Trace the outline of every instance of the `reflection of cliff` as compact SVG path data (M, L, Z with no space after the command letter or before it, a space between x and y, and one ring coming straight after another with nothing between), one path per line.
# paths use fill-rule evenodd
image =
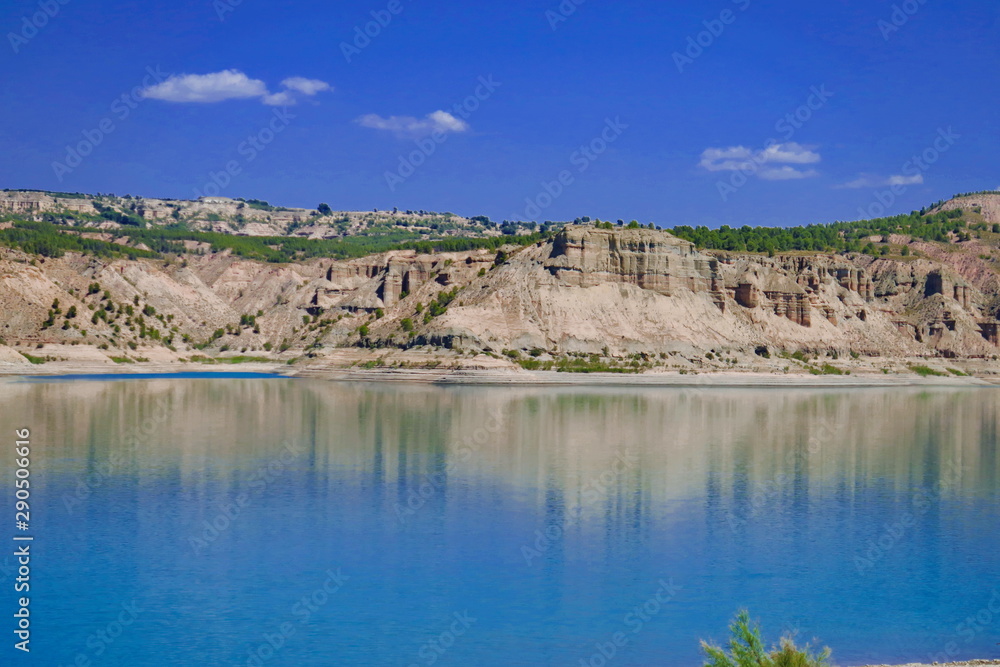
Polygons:
M38 466L61 465L60 461L96 464L114 455L122 460L111 474L177 475L183 484L203 484L208 477L234 482L278 452L286 439L301 445L301 464L326 485L342 475L369 475L383 484L417 488L433 475L442 482L488 480L541 504L555 489L567 511L582 505L586 513L662 511L668 501L735 498L748 489L783 476L789 488L809 496L825 493L836 484L860 488L877 482L902 489L933 483L951 461L963 466L956 493L995 488L1000 474L997 441L998 406L991 390L947 391L872 390L828 391L515 389L391 387L301 381L161 380L99 383L5 384L0 395L0 421L6 424L15 418L31 423L47 444Z

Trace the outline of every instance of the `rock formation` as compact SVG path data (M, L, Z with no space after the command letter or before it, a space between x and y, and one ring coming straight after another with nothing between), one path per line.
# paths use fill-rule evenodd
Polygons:
M496 252L483 250L429 255L400 250L348 261L316 260L298 264L276 265L237 259L226 253L189 256L182 260L102 260L70 253L59 259L35 258L14 250L0 249L0 336L10 344L78 343L115 350L135 344L139 352L167 345L189 355L194 344L260 351L281 345L317 348L358 345L361 326L367 327L369 345L433 344L498 353L514 349L569 353L663 354L678 350L805 350L889 356L991 357L1000 353L995 293L986 292L952 267L926 258L899 260L798 253L774 256L704 252L664 231L596 228L590 225L570 225L549 241L522 248L509 247L507 261L495 263ZM75 305L78 319L44 324L57 298L62 312ZM156 330L158 338L140 335L138 312L148 307L141 331ZM451 295L430 315L428 306L444 293ZM136 311L129 318L122 314L129 305ZM94 282L102 291L88 295Z

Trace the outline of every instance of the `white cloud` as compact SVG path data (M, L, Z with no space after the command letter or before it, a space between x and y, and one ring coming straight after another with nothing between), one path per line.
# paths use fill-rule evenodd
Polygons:
M415 136L424 136L437 132L445 133L452 132L458 133L467 131L470 126L464 121L447 112L438 110L421 119L410 116L393 116L385 118L375 114L370 114L359 117L356 121L364 127L380 130L391 131L400 135Z
M710 171L724 171L728 170L735 171L752 164L751 159L753 154L751 150L741 146L723 149L717 148L709 148L702 152L700 166Z
M177 103L213 103L236 99L247 99L258 98L265 104L273 106L284 106L296 104L295 92L310 96L333 89L330 85L322 81L297 77L286 78L282 83L285 90L275 93L270 93L265 83L257 79L252 79L239 70L230 69L214 73L204 74L185 74L172 76L160 83L142 90L142 94L145 98Z
M744 146L705 149L701 155L700 166L709 171L742 171L748 174L754 174L765 180L789 180L815 177L819 173L813 169L803 170L787 165L803 165L821 162L821 156L810 148L794 142L771 145L763 150L753 150Z
M238 70L225 70L220 72L201 75L185 74L172 76L160 83L145 89L142 95L147 98L180 103L210 103L233 99L244 99L264 96L268 92L263 81L251 79Z
M287 89L301 93L308 96L312 96L320 92L331 91L332 87L327 83L321 80L309 79L302 77L291 77L282 81L281 85Z
M820 175L817 171L813 169L802 171L786 165L779 168L762 168L757 175L762 179L767 180L794 180L814 177Z
M821 156L813 151L794 142L778 144L765 149L762 154L766 162L773 163L808 164L816 163L821 160Z
M288 90L273 94L268 94L262 97L262 101L265 105L274 106L286 106L293 105L297 102L294 97Z
M924 184L924 179L923 175L918 173L918 174L911 176L896 175L890 176L887 181L887 185L905 185Z
M915 185L924 183L924 179L923 175L919 173L911 176L899 175L893 175L886 178L870 174L863 174L856 179L835 187L839 189L856 189L873 187L892 186L902 186Z

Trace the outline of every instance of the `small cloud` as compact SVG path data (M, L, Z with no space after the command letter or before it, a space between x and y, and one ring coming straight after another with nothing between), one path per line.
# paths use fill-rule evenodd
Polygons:
M308 96L312 96L320 92L331 91L332 87L327 83L321 80L309 79L302 77L291 77L282 81L281 85L287 89L301 93Z
M297 102L294 97L288 90L277 93L265 95L262 100L265 105L274 106L288 106L293 105Z
M873 178L869 176L863 175L856 179L840 185L834 186L837 189L858 189L868 187L875 187L877 184Z
M178 103L213 103L233 99L247 99L267 95L267 89L263 81L251 79L238 70L225 70L220 72L201 75L185 74L172 76L160 83L141 91L145 98Z
M893 175L886 178L870 174L863 174L856 179L834 187L837 189L857 189L873 187L894 186L903 186L920 184L924 183L924 178L922 174L918 174L910 176L900 175Z
M750 149L741 146L722 149L718 148L709 148L702 152L700 166L709 171L736 171L753 164L751 160L753 153Z
M445 133L451 132L460 133L469 130L470 126L464 121L447 112L438 110L421 119L409 116L393 116L385 118L375 114L370 114L359 117L356 121L364 127L380 130L390 131L403 136L425 136L436 132Z
M896 175L890 176L887 181L887 185L907 185L924 184L924 179L923 174L918 174L911 176Z
M709 148L703 151L699 165L710 172L727 171L742 171L765 180L793 180L813 177L819 175L815 169L802 170L788 165L801 165L819 163L822 157L811 148L792 142L772 145L762 150L755 150L742 146L736 146L724 148Z
M795 180L814 177L820 175L817 171L812 169L808 170L799 170L786 165L779 168L767 168L761 169L757 176L764 180Z
M320 92L332 90L330 85L322 81L297 77L286 78L281 85L286 89L276 93L270 93L265 83L257 79L252 79L239 70L230 69L214 73L204 74L185 74L172 76L160 83L142 90L142 94L145 98L177 103L213 103L236 99L246 99L259 98L264 104L274 106L288 106L296 103L295 93L312 96Z
M778 144L765 149L762 153L762 157L766 158L766 162L773 163L810 164L821 161L821 156L817 153L805 147L793 142Z

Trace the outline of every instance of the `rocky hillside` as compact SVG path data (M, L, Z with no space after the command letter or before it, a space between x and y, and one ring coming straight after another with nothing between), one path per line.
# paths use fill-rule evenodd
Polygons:
M204 197L193 201L125 196L2 190L0 194L0 214L106 230L182 226L187 229L253 236L294 236L306 238L335 238L352 235L409 232L414 239L420 236L488 236L501 234L501 226L482 216L471 219L449 213L393 209L389 211L334 211L324 203L313 209L278 207L261 200L220 197ZM507 233L517 233L517 226L508 225Z
M105 362L222 358L237 355L312 363L328 360L405 360L407 354L430 350L533 368L644 370L650 368L780 368L792 363L820 371L854 359L976 359L988 364L1000 356L1000 290L995 265L1000 235L983 225L951 243L924 241L902 234L878 239L890 252L832 254L811 252L752 253L704 250L665 231L573 223L554 234L530 244L425 254L415 250L393 250L355 259L265 263L205 249L157 258L102 258L70 251L58 257L40 257L15 248L0 248L0 362L42 361L70 354Z

